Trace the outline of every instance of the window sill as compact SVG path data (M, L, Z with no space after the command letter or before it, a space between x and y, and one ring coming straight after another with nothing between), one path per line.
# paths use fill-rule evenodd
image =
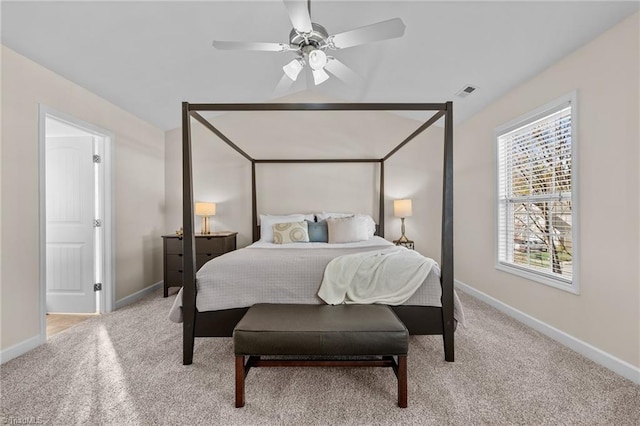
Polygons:
M575 277L572 284L571 284L542 275L503 263L496 263L495 268L504 272L519 276L526 279L537 282L558 289L574 294L579 295L580 293Z

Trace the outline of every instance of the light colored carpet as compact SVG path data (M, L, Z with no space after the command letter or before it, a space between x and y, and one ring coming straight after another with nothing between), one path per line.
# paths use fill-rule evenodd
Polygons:
M172 323L166 318L174 296L163 300L159 292L135 304L110 314L90 319L49 339L47 344L2 366L1 373L3 423L15 424L27 418L47 424L218 424L225 425L280 424L460 424L530 424L637 425L640 418L640 387L618 376L478 301L461 294L469 326L456 331L456 363L444 363L440 336L411 337L409 359L409 409L398 409L395 377L390 369L292 368L251 369L246 386L247 405L241 409L234 408L234 358L231 338L197 339L193 366L182 366L181 325Z

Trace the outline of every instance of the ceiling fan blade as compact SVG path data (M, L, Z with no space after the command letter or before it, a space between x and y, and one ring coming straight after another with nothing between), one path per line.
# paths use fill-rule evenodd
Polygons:
M362 83L362 78L352 70L343 63L335 58L331 57L328 57L328 61L324 68L339 79L344 82L350 85L356 85Z
M396 18L365 26L352 30L333 35L329 37L329 47L334 48L341 49L372 42L400 37L404 35L405 29L405 25L400 18Z
M214 40L213 45L216 49L225 50L243 50L266 51L285 51L296 50L291 48L288 44L280 43L251 42L231 41L224 41Z
M289 16L294 28L300 33L308 33L312 31L311 21L307 3L307 0L283 0L285 6L288 12Z
M274 90L273 92L273 96L277 98L278 97L284 96L290 89L294 82L290 77L289 78L285 72L281 78Z

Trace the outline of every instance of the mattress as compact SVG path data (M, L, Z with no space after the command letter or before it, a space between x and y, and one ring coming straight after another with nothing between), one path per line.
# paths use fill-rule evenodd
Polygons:
M379 236L366 241L342 244L312 243L277 244L262 242L257 242L245 248L230 252L209 261L197 272L196 281L197 294L196 307L200 312L246 307L262 303L324 304L317 294L327 265L331 260L339 256L367 251L389 248L394 245ZM403 305L441 307L440 267L436 264L418 289ZM175 321L180 321L181 289L169 318ZM461 322L462 310L456 294L454 308L454 316Z

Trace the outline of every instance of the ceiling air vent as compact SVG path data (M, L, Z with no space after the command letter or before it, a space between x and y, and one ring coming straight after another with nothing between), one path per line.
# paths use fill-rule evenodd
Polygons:
M478 89L477 88L476 86L469 85L465 85L460 91L456 93L456 96L463 98L466 97Z

